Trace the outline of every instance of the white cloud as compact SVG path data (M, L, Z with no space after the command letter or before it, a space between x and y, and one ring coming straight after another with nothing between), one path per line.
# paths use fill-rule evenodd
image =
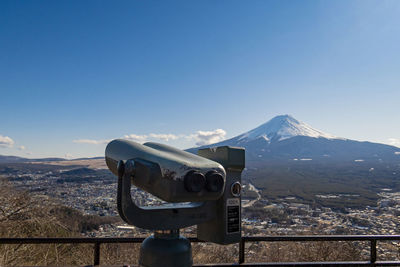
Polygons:
M150 133L149 136L153 138L158 139L165 141L175 140L179 138L179 136L172 134L158 134Z
M388 141L389 144L393 146L397 146L400 147L400 139L396 138L389 138Z
M396 155L400 155L400 151L397 151L393 153Z
M151 133L147 135L138 135L134 134L124 135L123 138L138 142L144 142L149 140L150 139L156 139L168 142L168 141L180 139L179 138L183 136L180 136L172 134L165 134L161 133L159 134L153 133Z
M18 150L22 150L21 151L26 149L25 146L22 145L18 147Z
M0 135L0 147L12 147L14 144L14 140L13 140L9 137L8 136L4 136Z
M217 129L213 131L197 131L196 133L187 135L181 135L158 133L153 133L141 135L133 134L127 134L121 138L130 140L141 143L145 142L152 139L159 140L166 142L182 139L185 139L196 142L194 143L199 146L211 144L219 142L225 139L226 133L223 129ZM90 144L97 145L102 144L106 144L112 140L106 140L84 139L78 139L72 141L75 143Z
M73 155L69 153L66 153L64 156L65 159L72 159L73 157Z
M106 144L111 140L102 140L86 139L76 139L78 140L73 140L74 143L85 144L90 144L97 145L102 144Z
M27 153L26 151L26 155L32 155L33 153L28 151Z
M131 140L137 142L145 142L147 139L147 135L142 135L131 134L127 135L123 135L125 136L123 138Z
M194 134L187 136L189 139L193 139L196 141L196 145L200 146L205 145L216 143L221 141L225 139L226 133L227 132L222 129L217 129L213 131L198 131Z

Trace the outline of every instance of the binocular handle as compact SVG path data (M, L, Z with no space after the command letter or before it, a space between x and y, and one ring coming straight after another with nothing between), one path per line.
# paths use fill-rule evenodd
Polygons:
M209 221L217 217L216 205L213 205L213 201L198 202L194 202L183 204L166 204L159 206L149 207L151 206L139 207L132 201L131 190L131 177L135 174L134 160L128 160L124 163L122 160L118 162L118 182L117 203L119 215L127 224L134 225L143 229L156 230L174 230Z

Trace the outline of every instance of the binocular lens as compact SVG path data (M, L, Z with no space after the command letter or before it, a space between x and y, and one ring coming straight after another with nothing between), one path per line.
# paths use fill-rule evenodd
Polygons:
M205 178L202 173L195 171L191 171L186 174L186 175L184 179L184 185L186 190L190 192L198 192L202 191L205 186L208 192L221 192L224 186L224 180L222 175L217 172L213 171L208 172Z
M204 175L199 172L193 171L189 171L191 172L187 173L184 179L184 185L186 190L190 192L201 192L204 187L206 183L206 179L205 179Z
M206 187L209 192L221 192L221 191L223 188L224 184L224 180L222 175L214 171L211 171L206 174Z

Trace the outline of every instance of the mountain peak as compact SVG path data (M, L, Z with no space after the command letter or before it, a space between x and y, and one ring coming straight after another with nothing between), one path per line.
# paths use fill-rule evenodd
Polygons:
M297 136L305 136L317 138L321 137L324 138L336 138L335 136L328 134L313 128L305 123L299 121L290 115L280 115L273 118L269 121L250 131L239 136L237 140L252 140L256 139L263 138L267 141L279 141L291 138Z
M224 141L196 148L189 149L190 152L195 153L202 148L223 146L242 147L246 149L246 162L251 166L257 166L258 169L262 164L274 161L279 161L287 163L297 161L299 162L313 160L313 162L322 161L338 161L347 161L356 162L363 161L380 162L385 161L398 163L399 159L399 151L396 147L380 144L368 142L363 142L342 138L336 137L313 128L307 124L296 119L290 115L281 115L273 118L267 122L247 132Z
M292 116L288 114L284 115L280 115L276 116L270 120L266 123L264 124L270 123L285 124L299 124L301 123Z

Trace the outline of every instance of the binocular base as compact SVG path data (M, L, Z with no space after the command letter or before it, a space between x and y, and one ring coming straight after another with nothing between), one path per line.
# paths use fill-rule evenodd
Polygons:
M179 230L165 230L163 231L157 231L151 236L145 239L141 245L139 260L139 266L144 267L191 267L193 263L191 245L190 241L186 238L179 235Z

